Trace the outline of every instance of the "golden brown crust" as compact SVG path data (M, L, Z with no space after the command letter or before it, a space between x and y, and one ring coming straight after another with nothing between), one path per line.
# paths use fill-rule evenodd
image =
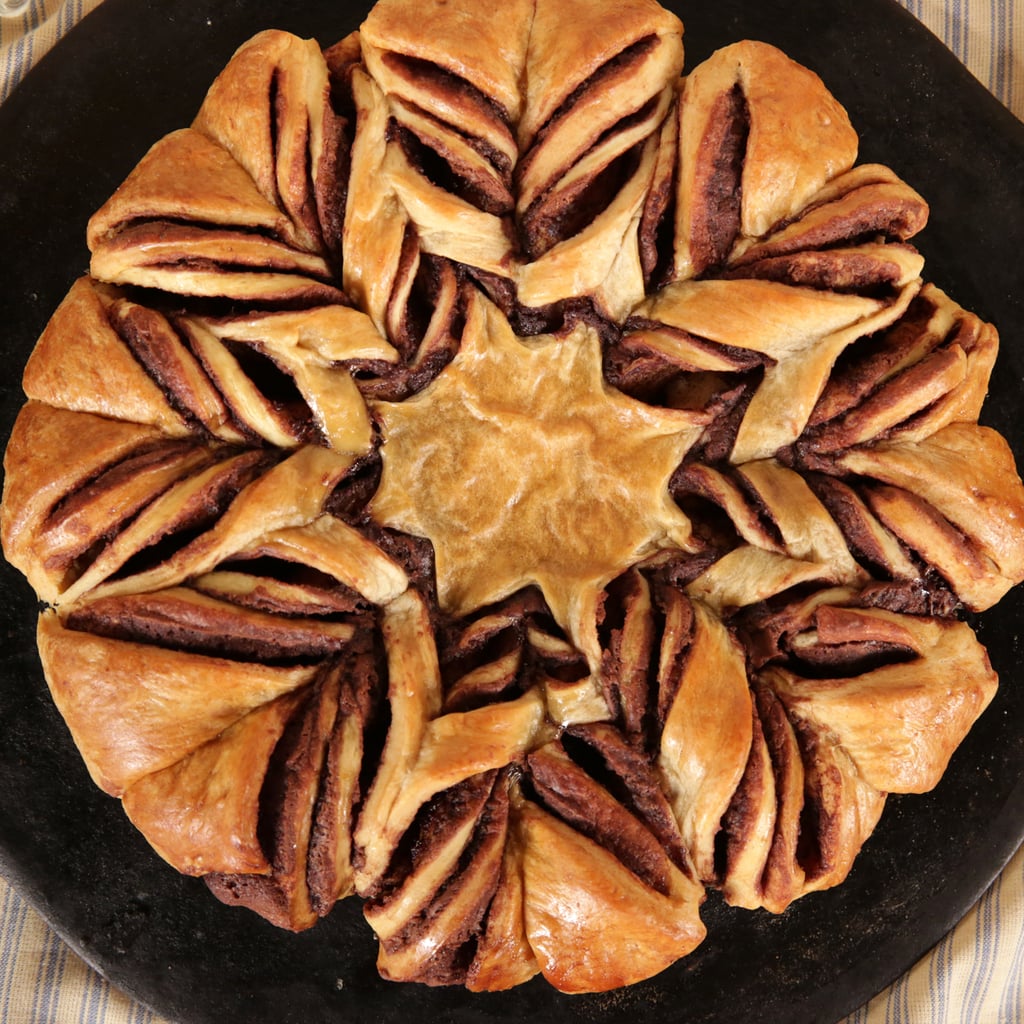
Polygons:
M470 309L460 352L442 377L413 401L376 405L387 439L383 447L384 476L370 508L377 521L431 539L436 553L440 602L444 611L459 615L500 599L531 583L541 587L558 621L581 649L592 650L592 641L575 622L584 579L600 588L624 567L664 545L684 547L689 543L689 523L669 501L665 483L696 432L685 415L646 409L605 390L600 377L600 353L595 333L582 327L566 338L553 337L529 348L516 339L503 317L486 300L476 299ZM495 478L490 461L498 436L507 457L522 467L518 474ZM482 505L466 481L486 481L494 500ZM630 494L630 481L620 479L620 467L628 464L643 493ZM594 452L582 476L578 472L581 442ZM566 406L565 381L573 381L574 401ZM571 503L554 492L569 483ZM459 436L457 446L436 443L439 438ZM527 414L507 418L518 403ZM486 562L490 570L482 576L475 567Z
M922 792L936 785L955 747L995 693L996 679L983 649L966 623L906 616L901 623L913 638L915 659L906 663L898 662L846 679L802 679L789 670L772 670L767 676L794 717L830 732L852 756L864 780L882 792ZM869 620L890 618L892 614L879 610L865 610L859 614ZM883 698L890 713L880 722L874 712L878 700Z
M244 168L222 147L195 129L185 128L171 134L155 144L106 204L90 220L87 239L91 253L91 274L104 281L165 289L192 295L222 295L245 299L267 294L280 301L337 298L337 291L326 282L330 271L323 257L303 250L290 219L265 198Z
M360 28L362 47L391 52L434 64L472 84L482 94L493 97L509 121L520 117L521 97L520 88L534 4L526 0L503 4L493 9L463 0L455 4L434 2L423 4L409 3L404 0L387 0L374 6Z
M334 156L329 152L334 138L332 121L336 116L330 108L328 70L320 48L313 40L301 40L286 32L264 31L243 45L211 86L192 126L216 141L239 162L267 200L288 213L298 245L309 251L322 252L325 244L318 208L322 197L319 179Z
M54 612L45 612L39 621L39 648L48 684L58 707L71 725L75 740L97 785L117 796L144 776L172 765L216 737L252 710L309 682L312 673L308 667L276 668L201 656L124 641L112 640L64 628Z
M664 645L658 683L661 690L671 687L674 696L664 720L658 759L685 845L699 878L708 882L715 877L715 845L721 822L742 776L751 747L750 714L751 697L741 651L724 628L702 605L693 605L695 625L687 650L681 679L665 678L674 667L666 664ZM666 612L666 627L674 622L670 607ZM673 603L687 600L682 595L673 592Z
M48 521L66 496L86 485L98 473L135 454L156 448L163 441L156 428L53 408L30 400L19 413L5 456L5 476L3 510L3 544L6 557L24 573L44 600L55 601L74 575L68 563L49 565ZM54 463L54 453L65 454L58 464ZM86 545L95 539L85 535ZM143 498L151 497L152 491L147 490Z
M700 273L715 262L701 239L707 204L721 202L720 191L725 185L741 195L741 205L732 215L734 236L715 248L724 257L739 239L759 238L798 212L819 189L853 165L859 142L845 112L814 73L796 64L774 47L748 40L721 49L688 76L680 105L680 140L682 164L676 210L677 226L676 274L685 277ZM716 123L727 117L738 122L732 130L735 141L715 136ZM734 163L725 180L706 161L716 155L721 164ZM737 98L730 108L722 105L731 94Z
M466 987L472 991L502 991L527 981L538 973L540 969L526 933L523 910L524 886L518 837L512 831L506 840L505 852L497 887L488 911L487 929L478 940L476 954L467 972Z
M216 896L292 931L310 927L343 897L359 894L386 979L501 991L539 974L563 992L602 991L648 979L699 945L706 886L735 905L781 913L795 899L842 882L877 823L888 793L931 789L997 687L985 650L960 613L988 608L1024 577L1024 489L1006 441L977 422L999 346L996 331L924 279L924 258L910 244L930 215L925 199L881 164L856 165L857 133L819 77L767 44L747 40L724 48L682 78L682 24L651 0L519 0L492 10L472 0L381 0L358 31L330 48L270 30L242 45L212 85L192 125L159 140L87 226L92 265L56 311L25 367L26 402L7 446L0 540L44 603L37 639L48 685L92 775L174 868L203 877Z
M525 69L528 99L519 126L520 147L525 149L538 131L547 123L563 100L616 55L650 39L655 47L669 50L668 66L682 67L682 25L674 15L649 0L627 0L621 3L604 3L597 18L593 6L584 0L562 3L557 0L538 0L533 18L530 45ZM666 82L676 76L666 69Z
M142 370L141 366L112 323L110 310L116 295L89 278L81 278L71 288L35 345L23 375L23 387L27 397L44 401L50 405L155 427L165 434L185 436L190 432L185 417L169 403L166 394ZM73 331L79 341L73 346L65 344L65 334Z
M697 914L704 891L675 868L668 891L661 893L643 884L606 850L533 805L524 804L519 825L522 830L526 934L546 979L563 992L605 991L653 976L697 946L706 932ZM559 865L573 863L572 875L562 871Z
M126 789L121 799L127 816L165 860L185 875L202 875L212 872L263 874L271 870L258 838L259 796L270 757L297 705L299 696L290 694L256 708L210 741L168 767L143 776Z

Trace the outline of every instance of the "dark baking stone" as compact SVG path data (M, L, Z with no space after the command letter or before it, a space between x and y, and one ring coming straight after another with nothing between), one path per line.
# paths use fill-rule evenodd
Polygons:
M295 936L275 930L248 912L221 906L197 880L181 878L154 855L111 800L94 788L45 689L34 648L35 599L23 579L4 562L0 572L0 867L77 951L123 989L181 1024L363 1022L615 1021L828 1024L856 1008L910 966L966 912L1015 850L1024 832L1024 688L1017 683L1024 601L1017 592L983 618L981 633L1004 684L933 794L893 799L845 885L801 900L780 916L731 910L710 896L705 916L710 935L697 952L653 980L607 996L563 997L538 980L502 995L385 984L374 972L375 940L350 900L311 932ZM357 27L366 7L348 2L106 0L33 70L0 110L0 347L6 368L0 398L0 443L5 443L22 400L17 380L34 340L76 276L87 268L84 225L154 140L191 120L209 83L237 46L261 28L280 27L330 43ZM939 42L891 0L696 0L674 6L685 21L689 67L725 43L746 37L768 40L818 72L849 111L862 139L862 159L887 162L931 202L934 221L920 238L930 280L1001 328L1003 347L984 419L1023 449L1019 408L1024 367L1024 293L1019 278L1024 206L1020 201L1024 128L970 76Z

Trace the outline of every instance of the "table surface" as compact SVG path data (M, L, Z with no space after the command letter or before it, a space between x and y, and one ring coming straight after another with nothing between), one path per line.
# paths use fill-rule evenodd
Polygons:
M1024 1024L1024 851L1022 847L966 917L914 967L840 1024L951 1024L955 1021L982 1024ZM14 889L0 876L0 1020L6 1024L162 1024L162 1018L117 990L76 956ZM1024 4L1015 11L1015 0L899 0L908 11L922 21L1004 105L1024 121ZM0 16L0 102L6 99L34 64L102 0L30 0L17 16Z

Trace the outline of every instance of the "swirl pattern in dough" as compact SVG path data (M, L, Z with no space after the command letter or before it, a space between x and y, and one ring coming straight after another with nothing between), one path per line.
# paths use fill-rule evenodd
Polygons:
M566 993L635 984L689 954L706 936L700 908L709 887L737 906L781 912L797 897L841 883L893 794L930 790L998 685L985 651L961 613L985 611L1024 577L1024 490L1005 439L977 423L998 347L997 332L924 278L924 259L910 242L929 217L926 201L885 166L857 163L858 135L819 77L765 43L738 41L683 75L682 23L651 0L518 0L505 4L379 0L357 33L328 48L271 30L243 45L213 84L193 123L157 141L87 226L92 265L52 316L24 371L25 402L6 452L3 549L45 603L37 638L47 683L91 774L170 865L287 930L309 929L342 898L361 897L386 979L507 989L539 974Z

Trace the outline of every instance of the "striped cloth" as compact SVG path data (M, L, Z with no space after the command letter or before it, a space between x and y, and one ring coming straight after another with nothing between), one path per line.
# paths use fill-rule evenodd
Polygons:
M22 12L13 16L0 16L0 103L4 100L40 58L84 16L100 4L101 0L31 0ZM0 13L4 9L0 0Z
M890 987L843 1021L847 1024L1024 1024L1024 847L964 920L915 966ZM163 1024L162 1019L113 988L74 955L10 886L0 877L0 1021L4 1024ZM900 0L907 9L929 27L996 97L1024 121L1024 9L1014 10L1015 0ZM21 14L0 19L0 102L7 97L28 71L77 21L99 4L100 0L32 0Z

